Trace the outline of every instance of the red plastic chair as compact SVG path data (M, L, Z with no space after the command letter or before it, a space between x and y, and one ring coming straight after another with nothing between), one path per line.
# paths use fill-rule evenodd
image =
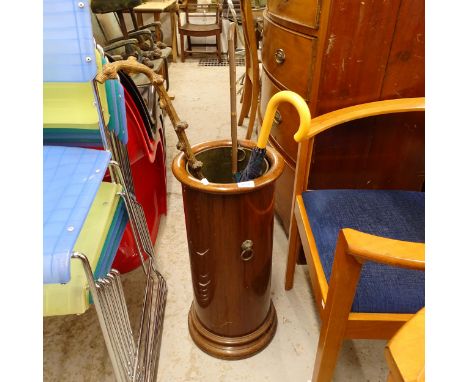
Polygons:
M161 215L167 212L166 172L163 139L163 133L161 127L157 128L157 133L154 139L148 135L145 125L136 105L129 92L125 88L125 99L128 134L129 139L127 146L136 197L137 201L142 205L148 225L152 243L155 244ZM124 274L140 266L141 262L137 250L136 244L131 233L129 224L126 229L112 267Z

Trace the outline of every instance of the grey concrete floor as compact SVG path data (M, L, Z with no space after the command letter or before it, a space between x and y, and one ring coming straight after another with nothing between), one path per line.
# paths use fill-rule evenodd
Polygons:
M275 221L274 236L272 286L272 298L278 314L278 327L275 337L266 349L249 359L237 361L223 361L210 357L195 346L188 333L187 315L192 299L192 290L180 184L173 176L170 168L172 159L177 153L175 146L177 139L168 119L166 122L168 194L168 215L162 219L155 249L158 268L167 281L168 293L158 377L159 382L263 381L278 382L288 381L307 382L311 376L319 332L320 323L314 306L306 266L297 266L294 288L286 293L283 287L283 281L287 250L287 238L279 223ZM44 381L114 381L113 373L94 309L92 306L86 313L80 316L53 317L44 319ZM181 118L189 123L187 134L192 144L222 138L228 138L230 134L229 79L229 67L198 67L198 60L189 60L184 63L172 63L170 67L171 93L175 95L174 105ZM385 381L387 372L384 356L385 341L360 341L345 341L335 373L334 381ZM141 268L122 276L131 321L136 332L144 285L144 276ZM248 120L246 119L243 127L238 127L239 137L244 137ZM238 76L243 68L238 67Z

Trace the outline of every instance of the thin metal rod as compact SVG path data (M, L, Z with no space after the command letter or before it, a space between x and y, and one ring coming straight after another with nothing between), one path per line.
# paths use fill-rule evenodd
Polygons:
M127 341L131 349L131 353L134 358L135 354L135 345L129 317L128 312L129 310L122 308L126 306L126 303L124 295L122 283L120 279L120 275L118 271L114 269L112 269L109 274L115 277L116 283L115 282L116 293L118 297L119 295L121 308L122 319L125 325L125 332L127 336Z
M107 276L105 279L99 280L104 286L105 296L109 309L109 316L112 321L114 337L116 342L119 356L122 364L125 370L125 374L129 376L131 375L131 367L133 364L133 359L129 358L127 347L125 343L124 334L122 329L117 305L115 296L113 294L112 282Z
M93 298L94 304L96 308L96 311L101 328L111 361L116 377L119 382L123 382L126 380L122 378L120 371L120 366L118 362L116 353L115 353L111 342L111 338L105 320L103 312L101 300L99 296L98 291L95 284L93 274L89 262L87 258L84 254L77 252L72 253L72 258L76 258L81 261L83 266L88 283L90 292Z
M140 257L145 274L147 273L147 269L145 263L142 246L142 229L144 227L138 227L137 217L134 209L134 205L133 201L129 197L126 187L125 181L122 174L119 164L115 161L111 161L108 166L116 169L115 173L117 176L117 183L121 184L123 189L122 195L128 214L131 227L137 248L138 253ZM152 257L152 253L146 253L151 259Z
M118 359L119 371L124 377L126 380L127 376L127 372L125 367L126 361L124 356L122 353L121 345L119 341L117 330L117 325L115 321L114 313L112 305L109 294L109 287L106 283L104 279L99 279L96 284L99 288L100 293L101 301L103 308L104 317L105 317L111 340L114 351Z
M145 324L146 318L146 311L148 308L148 300L150 281L151 283L152 264L151 266L152 259L150 259L149 273L147 273L147 277L144 297L142 311L140 318L140 325L138 337L138 342L136 350L136 360L134 365L133 382L138 381L137 377L141 376L140 375L140 361L141 355L143 348L143 341L144 343L143 334L143 329Z

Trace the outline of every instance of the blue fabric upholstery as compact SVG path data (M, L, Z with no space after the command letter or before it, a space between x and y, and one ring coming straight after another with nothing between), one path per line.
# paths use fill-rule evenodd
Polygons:
M373 190L319 190L317 191L306 191L302 195L321 261L328 283L331 274L338 232L343 228L351 228L363 232L383 237L406 241L419 242L425 242L424 230L425 222L424 193L420 192ZM425 297L424 288L424 272L411 270L384 265L368 261L363 267L352 308L352 312L383 313L415 313L424 306Z

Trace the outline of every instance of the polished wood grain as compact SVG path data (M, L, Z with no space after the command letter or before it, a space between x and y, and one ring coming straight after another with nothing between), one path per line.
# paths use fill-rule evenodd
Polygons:
M235 183L218 183L210 182L207 186L198 179L186 171L187 161L185 155L182 154L175 157L172 163L172 171L175 177L182 183L190 187L204 192L230 194L241 194L245 192L245 189L241 188ZM274 184L284 169L284 160L274 149L269 147L266 153L266 157L270 165L269 176L262 176L253 180L255 188L259 188ZM212 147L214 142L220 147L231 147L231 140L220 140L218 141L211 141L197 144L197 152L201 152ZM256 147L255 142L243 140L238 140L239 144L243 147L250 149Z
M262 51L262 62L265 70L282 84L283 88L293 90L308 101L311 83L308 79L312 78L314 68L317 38L294 32L292 32L281 26L275 23L267 16L264 17L264 41L268 41L268 44L264 44ZM284 61L278 59L278 53L281 49L284 55Z
M425 270L425 245L378 237L350 229L340 230L330 281L327 282L303 200L301 195L308 187L310 176L315 176L314 167L311 162L316 146L314 140L331 130L339 128L343 123L358 122L364 119L384 114L401 115L409 117L416 113L423 114L425 107L425 98L384 101L350 107L321 116L312 119L310 128L295 137L300 140L295 175L293 192L295 204L289 229L289 243L285 282L285 288L290 289L293 285L295 266L300 246L303 246L308 267L315 302L323 323L321 329L312 382L326 382L331 381L342 341L347 338L389 339L414 315L408 314L380 313L354 313L350 311L362 265L367 261L376 262L410 269Z
M205 185L187 173L187 165L183 154L173 160L173 173L182 184L182 192L194 295L194 299L189 319L189 327L192 338L201 349L216 357L228 359L237 359L251 356L266 346L273 336L276 329L276 316L271 300L270 292L274 213L274 197L275 181L280 175L284 166L282 158L272 149L268 147L266 157L270 166L270 171L253 181L254 187L241 188L235 183L212 183ZM194 146L193 150L196 156L221 147L230 149L230 142L225 140L205 143ZM245 252L242 246L246 240L251 240L253 244L252 251ZM241 147L254 148L254 142L239 140ZM231 167L228 160L228 172Z
M380 99L380 93L386 70L387 63L398 16L400 0L390 0L386 1L339 1L332 6L330 14L330 21L326 44L322 58L323 62L320 77L320 101L317 108L316 115L321 114L344 107Z
M425 171L424 150L425 131L424 126L424 116L411 113L400 114L373 117L347 123L317 136L315 140L315 148L312 160L314 177L309 178L309 188L314 189L341 188L379 189L399 189L419 191L423 188Z
M264 18L265 32L263 44L265 68L262 77L262 89L259 118L263 120L264 107L274 92L287 89L295 91L306 97L313 117L348 106L379 100L409 97L420 97L424 95L424 0L359 1L323 0L319 2L319 20L315 29L305 24L302 18L314 15L317 2L308 1L301 7L302 1L269 0ZM424 117L415 113L414 116L395 114L391 116L377 116L355 122L350 122L317 136L311 160L314 177L309 178L309 187L315 189L339 188L394 189L420 190L424 183L424 156L420 155L424 149ZM283 107L279 109L282 119L281 124L273 127L270 142L285 158L289 166L294 169L297 156L297 146L293 140L295 113ZM288 227L291 213L293 183L285 179L291 177L287 170L277 184L276 205L289 205L290 209L282 208L277 211L283 226ZM279 42L288 47L285 64L289 57L294 57L294 62L303 65L302 69L294 69L282 72L274 66L271 58ZM311 56L298 42L298 36L313 40L315 53ZM402 145L401 136L409 137Z
M425 24L424 20L425 4L425 0L411 0L413 1L402 0L400 4L399 16L395 26L395 31L392 42L392 46L389 55L383 84L381 90L380 98L383 99L407 97L417 97L424 94L425 84Z
M265 348L272 340L277 328L277 315L273 304L271 304L266 318L260 326L252 332L247 335L234 337L219 336L206 329L199 319L192 304L189 314L188 322L190 334L196 344L205 352L218 358L228 360L237 360L247 358L256 354Z
M291 29L306 33L312 33L318 28L320 11L322 0L296 0L292 1L288 0L270 0L268 3L268 8L270 16L274 21Z
M413 317L413 314L377 313L372 314L360 313L350 313L345 334L345 338L350 339L389 339L409 320Z
M424 382L425 378L425 308L423 308L410 320L406 323L388 343L385 349L385 355L389 369L389 380L396 382Z

